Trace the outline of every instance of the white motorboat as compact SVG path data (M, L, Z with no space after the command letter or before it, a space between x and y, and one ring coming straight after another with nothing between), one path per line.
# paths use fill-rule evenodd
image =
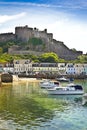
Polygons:
M63 77L59 78L56 78L57 81L62 82L69 82L70 80L70 79Z
M40 82L40 87L43 88L48 89L52 88L57 87L59 86L59 82L56 81L44 80Z
M47 89L48 93L48 94L55 95L80 95L84 94L84 91L82 86L77 84L78 85L72 84L69 85L65 87L60 87L62 86L51 88L53 89Z

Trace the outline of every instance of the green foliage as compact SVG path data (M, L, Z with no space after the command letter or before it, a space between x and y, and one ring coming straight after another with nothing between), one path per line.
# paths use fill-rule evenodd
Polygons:
M30 38L28 43L32 44L36 46L36 45L40 45L43 44L43 43L42 39L38 38Z
M3 50L3 52L7 52L9 47L15 44L13 41L9 41L7 42L0 42L0 46Z
M6 42L0 42L0 46L5 54L5 52L8 52L8 48L14 45L24 46L28 44L26 43L25 43L18 41L10 41Z
M54 53L45 53L38 57L34 55L12 55L5 53L4 53L0 55L0 62L10 62L14 60L15 59L29 59L35 62L58 62L58 56Z
M75 61L75 62L80 63L87 63L87 55L80 55Z
M0 53L0 63L11 62L15 59L29 59L34 62L48 62L53 63L57 62L62 63L69 63L67 62L72 63L87 63L87 55L83 55L79 56L76 60L71 61L67 61L63 59L61 59L57 56L58 55L52 52L50 53L45 53L39 56L33 55L27 54L29 55L11 55L6 53ZM2 52L2 48L1 47L1 52Z
M34 46L35 47L38 45L42 45L42 50L44 50L46 46L45 43L43 43L42 39L33 37L34 38L30 38L28 42L25 43L21 41L17 41L19 40L15 41L1 42L0 43L0 62L9 62L15 59L29 59L35 62L55 62L68 63L66 62L73 63L87 63L87 54L83 55L81 55L75 60L69 61L63 60L65 59L61 59L57 56L58 55L52 52L50 53L45 53L39 56L33 55L28 55L30 54L26 55L9 55L7 54L8 50L8 48L14 45L18 45L24 47L25 49L26 47L28 51L29 50L29 46L28 46L29 44ZM75 48L71 49L75 52L76 50Z
M0 63L11 62L15 59L21 59L21 56L12 55L5 53L1 54L0 55Z
M66 63L67 61L63 59L61 59L59 58L58 62L61 63Z
M0 55L0 63L11 62L15 59L17 60L18 59L29 59L35 62L39 62L38 57L34 55L12 55L5 53L1 54Z
M1 54L0 57L0 62L4 63L5 62L9 62L11 57L7 54L5 53L3 54Z
M38 58L40 62L49 62L53 63L54 62L58 62L58 58L57 54L56 54L52 52L50 53L45 53L43 54Z
M35 62L36 61L38 61L38 57L35 55L27 54L29 55L21 55L21 59L29 59Z

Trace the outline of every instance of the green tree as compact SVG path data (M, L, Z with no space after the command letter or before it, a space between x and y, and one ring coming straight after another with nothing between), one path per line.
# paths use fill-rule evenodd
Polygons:
M50 63L54 62L58 62L58 58L59 59L57 55L58 54L56 54L52 52L50 53L45 53L40 56L39 59L40 62L52 62Z
M87 63L87 55L80 55L75 61L75 62L80 63Z

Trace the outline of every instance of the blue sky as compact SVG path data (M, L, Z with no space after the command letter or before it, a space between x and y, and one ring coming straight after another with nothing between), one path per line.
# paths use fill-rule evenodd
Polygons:
M9 0L0 0L0 33L11 32L15 32L15 27L18 26L23 26L27 25L30 27L36 27L40 30L45 30L43 29L47 28L48 32L53 34L54 39L61 41L63 41L65 45L71 49L74 48L79 51L80 50L84 52L85 54L87 51L87 0L45 0L24 0L26 1L18 0L13 1Z

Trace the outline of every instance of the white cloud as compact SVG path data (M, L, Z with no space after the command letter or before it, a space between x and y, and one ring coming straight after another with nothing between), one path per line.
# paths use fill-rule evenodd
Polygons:
M23 12L22 13L14 15L0 15L0 24L4 23L8 21L18 19L25 16L26 14L27 13Z
M49 25L48 27L49 31L53 32L54 36L54 38L58 40L63 41L65 45L71 49L74 48L79 51L84 51L85 54L87 51L87 25L86 25L79 23L75 22L71 21L73 22L67 21L62 21L60 20L56 22L54 20L54 23Z
M62 15L58 15L54 16L56 15L53 16L52 14L48 15L32 16L32 20L31 18L28 23L29 23L29 26L34 27L36 27L43 30L44 28L48 28L47 29L49 33L53 33L54 39L56 39L60 41L63 41L65 45L71 49L74 48L79 51L83 51L85 54L87 51L87 25L83 23L82 23L79 21L72 20L70 16L68 14L68 16L62 13L60 14Z

